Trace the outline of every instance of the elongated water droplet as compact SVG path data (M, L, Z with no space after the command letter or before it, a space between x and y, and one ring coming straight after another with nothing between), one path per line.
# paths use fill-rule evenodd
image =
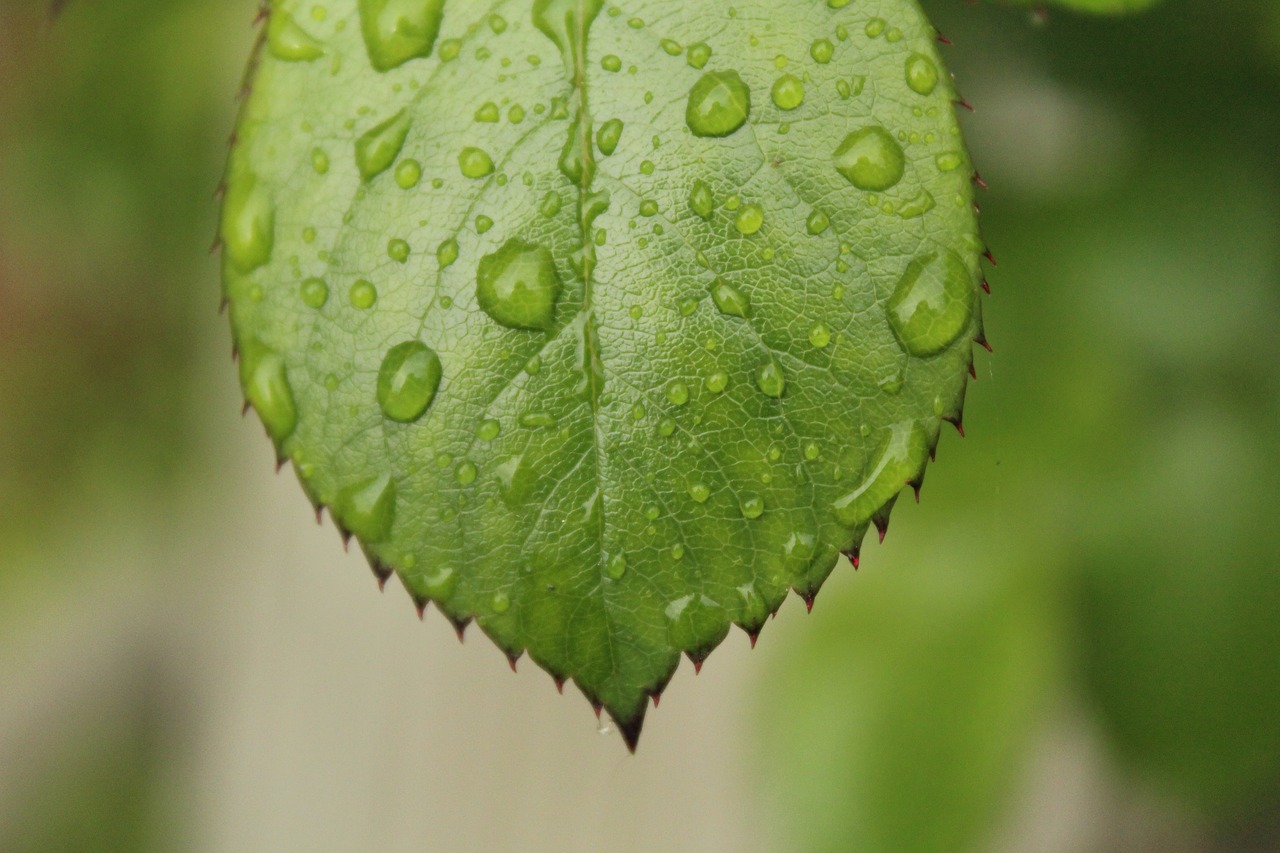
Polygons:
M707 72L695 83L690 92L686 112L686 123L696 137L726 137L738 130L745 124L750 114L751 105L750 90L736 71Z
M271 13L268 29L268 48L273 56L283 61L302 62L314 60L324 54L323 45L304 30L289 13L283 10L276 10Z
M429 56L437 38L445 4L444 0L359 0L358 6L362 33L370 62L377 71L385 72L396 68L412 59Z
M718 279L712 288L711 292L713 300L719 310L725 314L745 318L749 315L750 301L746 295L722 279Z
M259 346L242 347L240 366L241 379L246 399L258 414L270 436L279 444L292 435L297 426L298 414L285 363L280 355L269 349Z
M412 123L406 110L402 110L364 133L355 143L355 153L357 166L364 180L369 181L389 168L401 151Z
M834 515L840 524L852 528L864 526L911 481L918 476L927 457L929 446L929 434L923 423L915 420L895 424L889 431L870 469L856 489L838 499L833 505Z
M612 119L603 123L597 133L597 144L601 153L606 156L612 155L618 146L624 126L622 121L618 119Z
M561 294L562 284L551 253L545 248L513 238L495 252L480 259L477 276L477 300L481 308L500 324L516 329L547 330L553 325L555 308Z
M974 296L974 278L964 261L955 253L949 250L941 253L931 253L920 256L909 264L887 306L890 323L897 338L906 352L917 357L927 357L940 352L958 338L970 323Z
M275 207L267 190L252 174L242 173L229 182L222 211L221 234L228 258L241 273L247 273L269 262L274 246Z
M386 418L403 423L415 422L424 414L433 401L442 377L442 364L436 353L421 341L407 341L392 348L384 358L377 379L377 401Z
M835 168L858 189L879 192L892 188L902 179L905 168L905 156L901 147L883 127L873 126L849 134L834 153Z
M366 542L375 543L385 541L390 535L394 520L396 505L396 486L388 474L383 475L359 482L341 491L333 505L333 512L344 528Z
M619 580L625 575L627 567L627 560L625 554L617 553L610 557L606 565L606 573L612 580Z

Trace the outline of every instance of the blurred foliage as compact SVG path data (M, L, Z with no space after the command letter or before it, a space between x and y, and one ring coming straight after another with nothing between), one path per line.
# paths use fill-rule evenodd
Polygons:
M978 114L966 124L986 180L984 228L1000 261L985 318L997 355L979 358L980 382L970 390L966 441L945 437L919 508L901 507L884 549L869 548L857 576L843 566L807 622L763 633L756 737L742 749L758 758L759 817L777 849L986 850L1024 782L1035 742L1063 709L1083 708L1110 748L1121 784L1154 792L1193 827L1224 850L1280 848L1272 816L1280 810L1280 546L1277 426L1280 414L1280 200L1280 10L1272 0L1170 0L1134 18L1092 18L1054 9L1045 26L1030 26L1026 10L931 0L927 11L956 44L947 55ZM153 506L202 458L196 339L221 333L214 268L203 252L213 234L213 202L254 4L156 0L73 3L50 29L43 1L0 5L0 528L0 619L19 607L31 549L50 547L104 499ZM0 849L138 849L149 836L149 804L169 755L146 734L156 721L140 711L140 722L85 729L48 761L63 771L34 775L20 827L0 827Z

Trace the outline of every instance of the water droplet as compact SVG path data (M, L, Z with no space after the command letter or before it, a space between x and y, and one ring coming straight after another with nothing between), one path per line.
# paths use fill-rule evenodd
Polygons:
M751 520L757 519L763 514L765 507L763 499L758 496L752 495L743 498L739 505L740 511L744 518Z
M494 419L488 419L481 422L476 431L477 438L483 441L492 441L500 435L501 431L501 426L500 422Z
M437 392L442 376L442 364L436 353L421 341L407 341L392 348L385 356L378 374L376 390L378 403L384 415L393 421L408 423L418 420L430 406Z
M751 102L749 89L736 71L707 72L695 83L690 92L686 112L686 123L696 137L726 137L741 128L746 122L750 114Z
M495 123L499 121L500 117L500 112L498 106L493 101L488 101L481 105L476 111L474 115L474 121L484 123Z
M422 176L421 164L415 159L410 158L404 160L396 167L395 180L400 187L407 190L417 186Z
M377 302L377 288L369 281L362 279L353 284L349 292L350 303L357 309L366 310L370 308Z
M311 161L313 169L316 173L322 175L328 173L330 166L330 161L326 152L322 149L318 147L313 149L311 156Z
M786 111L793 110L801 106L805 98L805 90L803 82L795 76L790 74L784 74L776 80L771 91L771 96L774 103L779 109Z
M785 391L785 378L781 368L776 362L770 361L759 366L756 372L756 382L760 390L769 397L778 398L782 397Z
M817 62L821 64L826 64L830 62L833 56L834 50L834 45L827 39L824 38L815 40L811 45L810 50L811 57Z
M882 18L878 17L874 17L869 20L864 29L867 36L874 39L878 37L885 29L888 23Z
M409 257L411 249L407 241L397 238L393 238L388 243L388 256L394 261L401 264L406 263Z
M508 611L510 607L510 596L505 592L499 591L494 594L491 600L491 607L495 614L502 614Z
M268 29L268 44L271 54L282 61L299 62L311 61L324 55L323 45L304 30L288 12L281 10L276 10L271 13Z
M500 324L517 329L546 330L552 326L556 304L560 296L562 285L551 254L547 249L513 238L495 252L480 259L477 276L477 300L481 308Z
M274 245L274 228L275 208L267 189L252 175L242 174L234 177L229 183L222 210L221 235L229 260L242 273L248 273L269 262Z
M355 154L357 166L364 180L369 181L389 168L401 151L411 126L411 121L406 110L402 110L375 126L358 138L355 144Z
M933 92L939 81L939 75L937 67L930 58L922 54L915 53L907 58L905 65L906 81L910 89L922 95L928 95Z
M828 346L831 340L831 334L830 330L825 323L817 322L811 328L809 334L809 340L812 345L818 348L824 348Z
M464 460L455 467L455 478L458 484L464 486L468 486L475 482L478 475L478 468L474 463L468 460Z
M641 216L648 217L655 216L659 211L659 206L656 201L650 200L643 200L639 206L638 211Z
M812 461L818 459L821 454L821 450L817 444L813 442L810 442L805 445L804 451L804 455L807 460Z
M689 487L688 491L691 498L697 503L704 503L709 499L711 492L710 488L704 484L700 483L695 483Z
M847 527L854 528L865 525L911 481L917 477L927 457L929 446L929 435L923 424L917 421L905 421L891 427L871 467L856 489L838 499L833 505L833 512L838 522Z
M562 200L560 195L554 191L548 191L544 197L540 205L540 211L545 218L553 218L559 213L562 208Z
M383 72L396 68L412 59L429 56L438 34L444 7L444 0L360 0L358 5L362 32L370 62L376 70Z
M528 428L545 428L555 426L556 420L554 416L545 412L532 412L524 414L519 417L519 422L521 426Z
M834 155L836 169L857 188L868 191L884 191L896 185L902 179L905 168L905 156L901 147L883 127L873 126L849 134Z
M621 70L622 62L618 56L612 54L608 54L601 58L601 66L604 70L615 73Z
M305 305L314 309L320 309L326 304L329 294L329 289L326 282L320 278L307 278L300 286L301 297Z
M715 371L707 377L706 382L707 390L712 393L718 394L724 391L727 387L729 380L728 373L721 371Z
M444 269L452 265L457 259L459 255L459 245L455 239L450 238L442 242L437 250L437 258L440 269Z
M475 229L478 234L483 234L490 230L493 226L494 222L492 218L484 214L479 214L475 220Z
M760 205L752 203L743 206L737 213L735 220L735 226L738 231L745 236L753 235L760 230L764 222L764 211Z
M973 276L964 261L953 251L923 254L909 264L887 306L890 323L897 338L906 352L917 357L926 357L939 353L957 339L970 323L974 293Z
M458 159L461 172L463 176L474 179L482 178L494 172L494 164L489 154L481 149L473 147L463 147Z
M961 166L963 162L963 156L955 152L946 152L936 156L935 161L937 166L940 171L945 172L953 171Z
M690 66L696 69L701 69L705 67L712 55L712 49L705 42L701 42L690 45L687 51L687 61Z
M271 437L279 444L292 435L297 425L298 415L291 385L288 378L285 362L279 354L260 346L249 346L242 349L240 365L241 380L247 402L253 406Z
M696 180L690 192L689 203L692 210L703 219L709 219L714 209L714 200L711 188L705 181Z
M597 145L603 155L609 156L614 153L619 143L624 126L622 121L618 119L612 119L602 124L597 133Z
M364 541L373 543L385 541L390 535L394 520L396 505L396 486L388 474L383 475L359 482L341 491L334 502L333 511L343 527Z
M627 567L627 560L625 554L617 553L610 557L606 565L606 573L612 580L620 580L625 574Z
M674 380L667 385L666 394L671 403L678 406L683 406L689 401L690 395L689 389L686 383L681 380Z
M744 318L748 316L750 308L750 302L747 296L722 279L717 279L711 290L712 298L719 310L724 314Z
M808 233L815 236L824 233L830 225L830 219L825 213L819 210L813 210L807 220L806 225Z

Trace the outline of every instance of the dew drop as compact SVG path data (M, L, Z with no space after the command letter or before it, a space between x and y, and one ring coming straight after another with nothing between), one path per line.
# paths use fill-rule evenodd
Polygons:
M807 220L806 225L808 233L815 236L819 235L825 232L830 224L830 219L825 213L819 210L813 210Z
M489 316L502 325L517 329L548 330L552 325L562 286L552 255L546 248L514 238L509 240L497 251L482 258L478 267L476 292L479 305Z
M320 175L326 174L329 170L330 166L330 161L328 155L323 149L317 147L313 149L311 156L311 163L314 171Z
M406 110L402 110L375 126L358 138L355 144L355 154L357 166L364 180L369 181L389 168L401 151L411 126L411 121Z
M903 349L910 355L926 357L939 353L959 337L970 322L974 296L973 277L964 261L954 252L948 250L941 253L928 253L917 258L909 264L887 306L890 323Z
M917 421L907 421L891 426L870 469L856 489L836 500L832 508L837 521L844 526L853 528L865 525L911 481L917 476L927 456L929 445L929 435L923 424Z
M751 106L750 91L736 71L707 72L695 83L690 92L686 110L686 123L695 136L719 138L728 136L742 127L749 117Z
M500 422L494 419L485 419L478 427L476 433L477 438L483 441L492 441L500 435L501 431L501 426Z
M729 380L728 373L721 371L715 371L707 377L706 382L707 390L712 393L718 394L723 392L727 387Z
M370 62L377 71L385 72L396 68L412 59L429 56L438 35L445 4L444 0L359 0L358 6L362 33Z
M614 580L619 580L625 575L627 567L627 560L625 554L617 553L610 557L606 564L606 573L608 577Z
M457 259L459 255L459 244L455 239L451 238L442 242L437 250L437 259L440 269L445 269L452 265Z
M812 345L818 348L825 348L830 344L831 338L831 333L829 328L825 323L817 322L811 328L809 334L809 340Z
M700 504L705 502L709 499L711 492L710 488L704 484L700 483L696 483L688 487L688 491L691 499Z
M242 174L229 182L222 212L221 235L229 260L241 273L248 273L266 264L270 260L274 245L275 208L267 189L252 175Z
M493 101L488 101L481 105L476 111L474 115L474 121L482 123L495 123L499 121L500 117L500 112L498 106Z
M711 290L712 299L721 313L728 315L744 318L748 316L750 308L749 298L743 293L722 279L717 279Z
M285 363L280 355L262 346L245 347L241 354L240 369L242 384L247 402L253 406L271 437L279 444L289 437L296 429L298 417L297 410Z
M934 91L939 81L939 75L937 67L932 59L922 54L914 53L906 59L905 67L906 81L910 89L921 95L929 95Z
M341 491L334 502L333 509L342 526L365 542L382 542L389 537L394 521L396 505L396 485L387 473L383 475L359 482Z
M411 189L417 186L422 176L421 164L416 159L408 158L397 165L395 172L395 180L398 186L406 190Z
M478 469L476 465L469 460L465 460L456 466L455 471L455 478L457 483L462 486L467 486L474 483L478 475Z
M409 423L416 421L427 411L434 399L442 377L442 364L436 353L421 341L407 341L392 348L384 358L377 379L376 393L379 406L386 417L396 422Z
M703 69L709 61L712 55L712 50L708 44L700 42L690 45L687 51L687 61L690 66L696 69Z
M775 361L769 361L758 367L756 373L756 381L760 391L770 397L781 398L785 391L785 378L781 368Z
M834 157L836 169L857 188L868 191L878 192L892 188L902 179L905 168L905 157L902 148L884 128L873 125L849 134L835 152Z
M765 508L763 499L758 496L752 495L743 498L739 505L740 511L743 517L749 520L753 520L759 518L763 513Z
M667 385L666 394L671 403L678 406L682 406L689 402L690 395L689 388L685 382L681 380L674 380Z
M489 154L481 149L474 147L463 147L458 159L461 173L465 177L475 179L482 178L494 172L494 164Z
M370 308L377 302L377 289L369 280L360 279L353 284L349 292L350 303L357 309L366 310Z
M491 607L494 613L498 614L502 614L508 611L510 607L510 596L505 592L499 591L494 594L491 600Z
M393 238L388 243L387 251L389 258L398 263L403 264L407 262L411 251L410 246L405 240L398 238Z
M604 156L610 156L616 151L624 126L622 121L618 119L612 119L603 123L597 133L597 144L600 151Z
M708 219L714 210L714 198L710 187L704 180L696 180L690 192L689 203L692 210L701 218Z
M815 40L811 45L810 50L811 57L817 62L821 64L826 64L830 62L834 53L834 46L830 40L823 38Z
M556 192L552 190L547 192L540 205L539 209L543 216L547 218L552 218L556 216L562 208L562 200L560 195Z
M313 309L321 309L326 303L329 296L329 289L324 279L312 277L303 281L300 287L300 293L304 304Z
M268 47L274 57L283 61L296 62L306 62L321 57L324 53L323 45L304 30L289 13L282 10L276 10L271 14L268 29Z
M755 235L762 228L764 221L764 210L759 204L750 203L741 207L735 218L735 228L745 236Z
M805 98L805 91L803 82L795 76L790 74L785 74L776 80L771 91L771 96L774 103L779 109L786 111L793 110L801 106Z

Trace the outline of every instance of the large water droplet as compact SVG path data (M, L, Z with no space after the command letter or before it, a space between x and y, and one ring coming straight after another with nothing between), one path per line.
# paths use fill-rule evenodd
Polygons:
M251 174L244 173L233 177L229 183L222 211L221 234L228 258L240 272L247 273L265 264L270 260L274 244L274 230L275 208L267 189Z
M377 400L385 416L394 421L409 423L420 419L433 401L442 377L442 364L436 353L421 341L407 341L392 348L384 358L377 378Z
M358 6L362 33L370 62L376 70L384 72L396 68L412 59L429 56L438 34L445 4L444 0L359 0Z
M298 416L296 406L285 363L280 355L264 347L250 346L242 349L240 365L241 379L246 399L255 409L271 437L279 444L289 437L296 429Z
M495 252L480 259L477 276L477 302L496 321L511 328L545 330L552 326L556 304L560 296L562 285L551 253L545 248L513 238Z
M692 132L698 137L725 137L740 129L746 122L750 114L751 104L749 89L736 71L707 72L695 83L690 92L686 112L686 122Z
M274 10L271 14L268 29L268 47L273 56L283 61L302 62L314 60L324 54L323 45L304 30L289 13L283 10Z
M333 506L333 511L344 528L366 542L381 542L389 537L394 520L396 504L396 487L389 475L385 474L355 484L340 492Z
M892 188L902 179L905 168L905 156L901 147L883 127L873 126L849 134L834 154L835 168L855 186L862 190L878 192Z
M364 133L355 143L355 155L358 168L364 180L370 180L389 168L399 154L403 146L411 125L411 121L406 110L402 110Z
M928 253L917 258L909 264L887 306L890 323L895 334L905 351L914 356L925 357L939 353L959 337L970 322L974 295L973 277L964 261L955 253L949 250L941 253Z
M474 179L482 178L494 172L494 164L489 154L481 149L473 147L464 147L461 152L458 159L460 170L463 176Z
M911 481L917 477L927 457L929 446L929 434L923 423L918 421L906 421L893 426L886 437L869 471L855 490L837 500L833 505L833 511L839 523L851 528L865 525Z
M614 153L619 143L624 127L623 122L618 119L612 119L603 123L597 133L597 145L603 155L609 156Z

